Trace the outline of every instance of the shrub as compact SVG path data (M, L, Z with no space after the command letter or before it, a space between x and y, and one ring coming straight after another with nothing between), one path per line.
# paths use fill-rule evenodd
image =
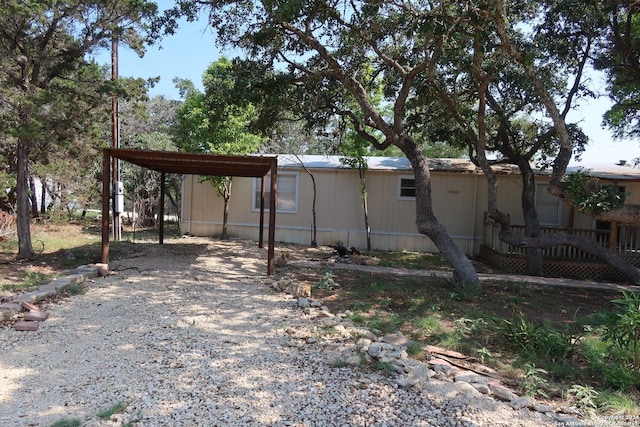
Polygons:
M604 330L603 338L608 341L613 345L623 350L631 350L633 361L636 366L640 366L640 293L622 291L623 298L611 301L616 305L616 310L608 316Z

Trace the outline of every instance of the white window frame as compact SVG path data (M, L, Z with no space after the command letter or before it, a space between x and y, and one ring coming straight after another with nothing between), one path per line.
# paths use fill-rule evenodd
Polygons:
M278 206L275 212L280 213L285 213L294 214L298 213L299 193L300 192L299 185L299 172L284 172L278 171L277 180L279 181L283 176L295 178L294 200L294 205L293 209L284 209ZM261 189L261 178L253 178L252 199L252 211L260 211L259 200L259 193ZM268 196L270 192L270 185L271 175L267 174L265 178L266 182L265 195L265 211L269 213L269 200ZM282 194L278 189L277 194L277 199L281 197ZM276 207L278 204L278 199L276 201ZM280 188L279 184L277 188Z
M402 195L402 192L403 188L411 188L409 187L403 187L402 185L402 181L405 180L413 180L414 182L414 194L415 192L415 176L413 175L400 175L399 177L398 175L397 196L398 200L412 200L412 201L416 199L415 195L413 196L406 196Z
M547 226L560 226L562 219L562 204L560 199L555 197L551 196L557 201L556 218L554 222L544 221L539 217L540 225ZM537 183L536 186L535 205L539 215L539 201L538 196L541 192L546 195L547 191L548 183Z

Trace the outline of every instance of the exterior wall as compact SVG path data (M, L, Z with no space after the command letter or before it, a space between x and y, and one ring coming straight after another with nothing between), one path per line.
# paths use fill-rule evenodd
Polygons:
M399 198L399 176L413 178L410 172L369 170L366 174L370 223L372 232L372 248L382 250L438 251L430 239L418 233L416 227L415 200ZM317 244L322 245L334 244L339 241L347 247L367 248L357 171L346 169L318 169L313 171L317 189L316 202ZM432 184L435 216L444 224L457 245L468 255L473 255L478 250L482 237L483 210L479 212L476 206L486 192L486 184L482 176L457 173L432 173ZM182 218L181 229L193 235L208 236L220 235L222 230L223 203L209 183L200 183L197 176L187 176L184 181ZM297 212L291 213L278 211L276 218L276 240L302 244L310 244L311 238L313 194L311 177L304 171L283 170L278 173L296 173L298 178L298 191ZM233 181L228 230L230 236L252 239L258 239L259 212L251 208L254 192L254 179L235 177ZM265 234L268 221L265 214Z
M399 177L413 178L410 171L370 170L366 174L370 222L372 233L372 248L380 250L399 250L436 252L437 248L429 238L418 233L416 229L415 200L399 198ZM483 175L469 173L432 171L432 197L435 215L443 224L460 249L469 256L479 254L484 232L484 214L487 209L488 185ZM339 241L346 247L367 248L357 171L343 168L320 168L312 170L317 187L316 212L318 245L334 244ZM199 183L198 176L186 176L183 186L183 201L181 229L193 235L204 236L219 236L222 231L223 202L209 183ZM303 169L279 169L279 174L296 174L298 182L297 208L293 213L277 211L276 219L276 240L307 245L311 243L313 186L311 178ZM234 177L233 182L228 229L229 236L257 240L259 235L259 211L252 207L256 187L253 179ZM513 225L524 225L520 202L522 186L519 175L506 174L498 176L499 208L510 215ZM578 213L564 202L560 202L559 227L592 229L594 225L591 219ZM626 203L640 204L640 182L625 183L629 195ZM538 176L536 181L540 184L548 183L548 177ZM265 212L265 237L268 229L268 214Z

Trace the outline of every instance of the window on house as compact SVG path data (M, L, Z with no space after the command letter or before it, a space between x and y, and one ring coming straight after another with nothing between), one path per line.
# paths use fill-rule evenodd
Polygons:
M415 199L416 195L415 182L415 178L411 177L400 177L399 182L399 199Z
M277 212L290 213L296 213L298 204L298 173L283 173L279 172L277 178L277 198L276 202ZM253 210L260 210L260 204L261 178L254 178L254 185ZM270 173L266 177L265 200L265 210L269 211L270 189Z
M537 184L536 189L536 208L540 224L545 225L552 225L556 226L561 225L561 208L560 199L548 193L547 188L547 184Z

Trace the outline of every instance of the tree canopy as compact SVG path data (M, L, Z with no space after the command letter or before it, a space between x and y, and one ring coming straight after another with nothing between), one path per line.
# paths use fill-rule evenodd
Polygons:
M97 64L87 61L86 56L98 49L110 46L114 37L141 53L147 40L145 35L153 17L158 13L156 3L135 0L83 1L76 0L49 2L28 0L19 2L3 1L0 5L0 19L3 24L0 30L0 124L5 130L3 145L16 177L16 196L17 228L19 240L19 256L34 257L29 226L29 200L27 184L31 162L41 162L47 153L64 151L67 146L96 136L96 124L105 121L104 109L119 86L108 81Z
M608 0L602 2L608 25L604 30L605 38L601 41L602 46L596 58L596 67L606 73L608 84L609 97L614 103L612 108L605 114L604 123L610 127L618 137L628 136L636 138L640 135L640 6L637 2Z
M204 93L196 90L192 82L178 79L176 83L185 97L184 103L178 107L175 123L172 130L172 135L177 146L185 151L229 155L239 155L255 153L265 140L260 134L253 131L253 125L259 118L258 109L244 97L234 97L244 89L237 86L233 65L227 58L221 58L209 66L203 76ZM204 177L212 184L225 203L222 238L226 238L226 229L232 182L232 177Z
M373 1L298 1L258 2L214 1L205 4L187 0L164 17L168 19L206 7L220 43L245 50L249 57L289 73L293 85L300 90L299 103L310 122L327 124L336 114L348 120L360 137L378 150L395 147L403 152L411 162L416 176L418 230L431 238L441 252L452 264L459 283L471 283L477 278L458 252L448 247L453 244L433 213L425 151L419 140L444 141L452 146L466 147L470 157L480 165L492 184L491 165L497 161L517 164L529 189L523 196L523 205L532 225L530 240L518 242L523 245L545 244L535 237L538 226L535 211L534 186L531 161L539 161L551 170L550 193L575 203L561 185L572 155L581 151L586 139L577 126L566 122L568 112L584 98L593 96L584 75L596 48L603 49L603 28L609 26L611 6L608 2L587 2L579 8L571 0L521 1L489 0L450 2L406 3ZM503 218L494 200L490 200L489 211L498 219ZM378 93L383 95L382 108L371 95ZM491 153L499 153L496 161Z

